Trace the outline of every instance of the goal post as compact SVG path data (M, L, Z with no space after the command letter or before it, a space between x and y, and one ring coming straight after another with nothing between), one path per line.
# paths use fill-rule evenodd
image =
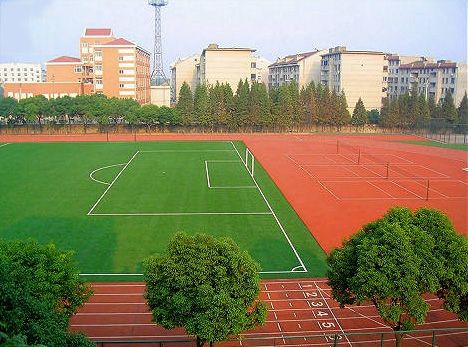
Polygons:
M255 169L255 158L251 151L247 148L246 147L245 154L245 159L244 164L251 177L254 177Z

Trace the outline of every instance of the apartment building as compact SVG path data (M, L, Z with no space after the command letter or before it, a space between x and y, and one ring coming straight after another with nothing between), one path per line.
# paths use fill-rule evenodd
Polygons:
M39 82L43 81L43 72L42 68L40 64L18 63L0 63L0 85L4 83L25 82Z
M452 93L456 106L460 102L467 88L466 69L466 63L458 63L445 60L439 60L435 61L431 58L419 57L407 57L406 62L396 58L394 55L387 58L389 62L389 66L398 66L398 69L389 72L388 83L388 96L391 98L416 90L418 94L422 94L427 97L433 97L437 102L448 93ZM392 64L394 61L398 62Z
M324 85L338 93L345 92L350 112L351 112L360 97L368 110L381 108L382 98L386 96L388 67L384 52L366 51L349 51L344 47L340 47L330 48L328 53L322 55L321 64L321 74L320 81Z
M102 93L108 97L131 98L135 99L141 104L145 104L150 102L150 53L134 43L123 38L119 38L102 44L95 44L93 48L94 54L93 79L96 93Z
M295 54L286 56L282 58L278 58L276 62L270 65L269 64L268 86L270 89L295 81L299 86L300 89L313 81L319 84L321 76L321 55L326 54L327 50L314 50L316 51Z
M239 81L247 79L250 82L254 81L258 82L262 82L262 77L265 73L260 69L261 65L256 63L261 59L254 55L255 49L231 47L232 48L221 47L217 44L211 44L202 51L199 64L197 66L197 76L198 83L210 84L221 83L229 83L234 92L236 92Z
M26 95L32 94L31 96L41 94L49 98L65 95L75 95L101 93L109 97L132 98L143 104L150 103L150 53L134 43L122 38L115 38L110 28L86 28L80 40L80 57L61 56L51 60L46 63L47 72L46 77L47 84L35 82L38 86L29 86ZM5 87L5 93L22 96L24 85L15 84L7 85Z
M408 64L412 62L419 61L426 61L430 62L434 60L432 58L416 56L403 56L395 54L387 54L385 58L387 60L388 70L388 74L387 83L388 81L387 90L387 95L391 100L401 93L406 92L406 84L400 80L400 75L399 77L400 69L400 65Z
M217 44L211 44L202 51L201 55L195 54L183 59L179 59L171 65L171 104L177 103L181 86L185 82L194 90L198 84L204 84L229 83L234 93L236 92L239 81L247 79L250 83L254 81L261 83L266 83L268 76L268 67L271 63L267 59L254 55L255 50L249 48L225 47L221 47Z
M179 59L171 65L171 89L170 87L171 93L171 103L176 103L179 97L180 88L185 81L188 84L192 91L192 93L198 83L197 74L197 66L200 61L200 55L196 54L185 58Z

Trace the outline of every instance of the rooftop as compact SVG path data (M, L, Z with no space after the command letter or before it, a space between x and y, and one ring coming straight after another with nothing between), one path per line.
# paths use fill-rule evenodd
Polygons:
M306 58L316 54L320 52L319 50L315 50L317 51L300 53L292 55L289 55L282 58L278 58L278 60L274 63L268 66L271 67L285 65L294 64Z
M208 51L249 51L254 52L257 50L249 48L233 47L219 47L219 45L217 44L209 44L208 47L203 50L203 52Z
M81 63L81 59L79 58L67 56L60 56L58 57L48 61L47 63Z
M436 63L430 62L421 61L417 61L410 63L406 64L402 64L400 65L400 69L418 69L425 68L456 68L458 63L442 60Z
M109 28L86 28L85 31L84 36L107 36L111 37L112 35L112 30Z
M122 46L135 46L135 44L134 43L123 38L119 38L114 40L113 40L104 44L105 45Z

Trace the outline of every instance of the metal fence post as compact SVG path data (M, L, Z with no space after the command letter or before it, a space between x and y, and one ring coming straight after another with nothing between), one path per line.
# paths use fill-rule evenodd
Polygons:
M432 342L431 346L434 347L436 346L436 333L434 329L432 332Z
M338 345L338 334L334 334L334 336L333 347L337 347Z
M380 346L383 347L384 347L384 333L381 333L380 336Z

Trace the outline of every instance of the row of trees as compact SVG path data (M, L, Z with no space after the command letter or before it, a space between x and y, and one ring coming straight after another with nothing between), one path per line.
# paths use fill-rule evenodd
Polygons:
M229 84L217 83L212 86L198 85L193 92L185 82L181 88L178 102L176 108L180 114L181 122L184 126L197 125L208 127L222 126L230 128L247 127L272 127L289 128L305 125L329 125L338 127L348 124L351 120L344 92L338 94L312 82L307 87L300 90L296 83L291 83L269 91L263 83L254 83L250 86L247 80L240 80L235 95Z
M368 124L378 124L384 127L395 128L412 128L431 119L441 119L452 125L468 123L468 102L466 93L457 110L451 93L436 104L433 97L426 98L415 91L390 100L385 99L380 115L378 110L367 111L361 99L356 103L352 116L348 110L348 105L344 91L338 94L319 84L312 83L300 89L295 82L290 83L268 91L264 84L240 80L235 94L228 83L217 83L211 86L198 85L193 92L185 82L180 89L179 99L175 108L161 107L149 104L141 106L133 99L108 98L102 95L85 95L74 98L66 96L49 100L41 95L16 101L12 98L0 98L0 117L10 124L70 123L74 122L103 125L123 123L162 127L180 125L187 127L215 128L220 127L232 130L243 128L258 128L291 129L310 126L322 126L339 128L346 125L362 126Z
M452 95L449 93L436 104L435 100L432 96L427 99L423 94L418 95L416 91L412 91L410 94L401 95L391 100L385 99L381 111L380 120L379 124L385 127L413 128L417 125L426 123L432 119L436 119L443 120L452 125L461 124L468 124L468 101L466 92L457 109Z
M156 125L175 125L180 123L175 109L163 106L159 107L155 105L149 104L141 106L139 103L132 99L108 98L103 95L96 94L94 95L84 95L73 97L65 96L49 100L41 95L23 99L19 101L12 98L6 98L0 99L0 116L4 117L9 124L23 124L34 123L38 124L51 123L68 123L77 122L87 124L97 124L102 125L115 124L124 122L128 124L144 124L149 126Z

